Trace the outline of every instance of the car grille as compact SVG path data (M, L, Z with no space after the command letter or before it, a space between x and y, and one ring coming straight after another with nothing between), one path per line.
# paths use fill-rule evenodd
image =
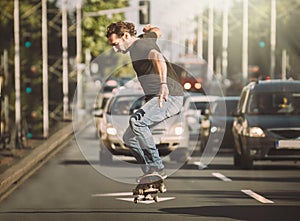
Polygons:
M154 129L151 131L153 135L161 135L165 134L165 131L167 130L158 128L156 129L157 128Z
M282 138L291 139L295 139L300 137L300 127L298 130L298 128L296 129L278 129L270 130L270 132Z

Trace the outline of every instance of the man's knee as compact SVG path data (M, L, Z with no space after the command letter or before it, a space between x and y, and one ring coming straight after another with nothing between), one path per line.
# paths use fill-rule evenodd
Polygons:
M141 120L142 118L143 116L144 118L145 112L143 109L140 109L136 111L130 118L132 119L133 118L137 121Z
M140 120L144 117L145 113L143 109L140 109L134 113L130 118L129 121L130 127L131 127L133 132L136 134L138 130L138 129L140 126Z

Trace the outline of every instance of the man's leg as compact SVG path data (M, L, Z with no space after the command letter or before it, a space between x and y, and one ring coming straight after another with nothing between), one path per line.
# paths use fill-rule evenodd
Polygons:
M136 138L136 136L133 132L131 128L131 126L129 126L125 132L123 136L123 139L125 144L130 150L132 154L140 165L143 172L145 174L149 171L149 167L145 158L144 153L139 144Z

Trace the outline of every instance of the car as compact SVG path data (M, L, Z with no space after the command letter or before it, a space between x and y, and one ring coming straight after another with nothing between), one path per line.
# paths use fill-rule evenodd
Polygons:
M224 96L226 97L221 97L217 99L212 103L211 108L206 110L201 122L200 137L200 152L203 152L205 148L213 149L218 150L222 150L233 151L234 141L233 143L232 127L234 118L233 115L234 111L236 110L239 99L239 96Z
M105 128L103 120L103 115L105 107L108 101L113 95L113 93L111 92L108 92L104 93L99 93L98 95L95 103L94 106L93 114L95 123L96 131L96 137L101 137Z
M105 125L103 119L103 112L108 100L113 96L114 92L119 90L119 88L125 85L129 81L129 77L117 78L110 77L104 82L97 96L94 106L93 114L96 127L96 137L101 137L105 129ZM136 80L132 81L135 82Z
M261 160L291 160L296 161L300 159L300 80L266 80L262 81L252 82L243 88L240 98L232 129L234 137L235 148L234 159L234 165L246 169L252 169L254 161Z
M129 117L144 104L144 94L142 89L137 87L135 88L131 86L129 87L124 87L114 94L108 102L104 110L103 119L106 130L102 133L100 138L101 142L99 155L100 159L100 163L106 164L112 162L112 156L117 155L132 156L129 148L123 143L123 135L129 124ZM190 149L189 144L188 128L186 123L181 114L169 118L164 122L156 125L152 128L152 133L158 149L161 156L169 156L172 161L183 162L187 160L193 150Z
M183 107L181 113L182 111L182 114L185 118L188 125L189 131L189 136L190 140L198 140L199 137L200 125L201 120L204 113L205 109L207 109L210 104L218 98L218 96L204 95L200 93L186 93L184 99Z

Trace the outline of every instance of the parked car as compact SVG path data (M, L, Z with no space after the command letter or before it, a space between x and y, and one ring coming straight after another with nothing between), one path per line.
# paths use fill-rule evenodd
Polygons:
M230 96L226 97L221 97L217 99L212 103L211 108L206 110L201 122L200 137L201 142L200 143L200 151L202 152L207 147L211 149L219 150L220 148L223 150L233 150L234 145L232 132L233 118L234 120L233 114L236 109L239 100L239 96Z
M205 111L210 105L210 104L218 98L218 96L211 96L205 95L198 93L190 93L185 95L184 103L183 106L182 113L185 118L188 125L189 131L189 138L192 140L198 140L199 138L200 126L201 120Z
M131 153L129 149L123 142L123 135L129 124L129 118L132 113L141 107L144 102L144 94L142 89L134 88L124 88L119 91L109 100L104 112L103 119L106 130L100 137L102 144L100 147L100 163L111 163L113 155L120 155L131 156ZM169 155L171 160L181 162L186 160L191 155L188 143L189 141L187 124L181 114L179 114L166 120L166 122L155 125L152 130L157 147L161 156Z
M234 121L232 131L233 131L235 146L234 165L247 169L252 168L254 160L291 160L295 161L300 159L300 81L292 80L270 80L264 81L252 82L243 88Z

